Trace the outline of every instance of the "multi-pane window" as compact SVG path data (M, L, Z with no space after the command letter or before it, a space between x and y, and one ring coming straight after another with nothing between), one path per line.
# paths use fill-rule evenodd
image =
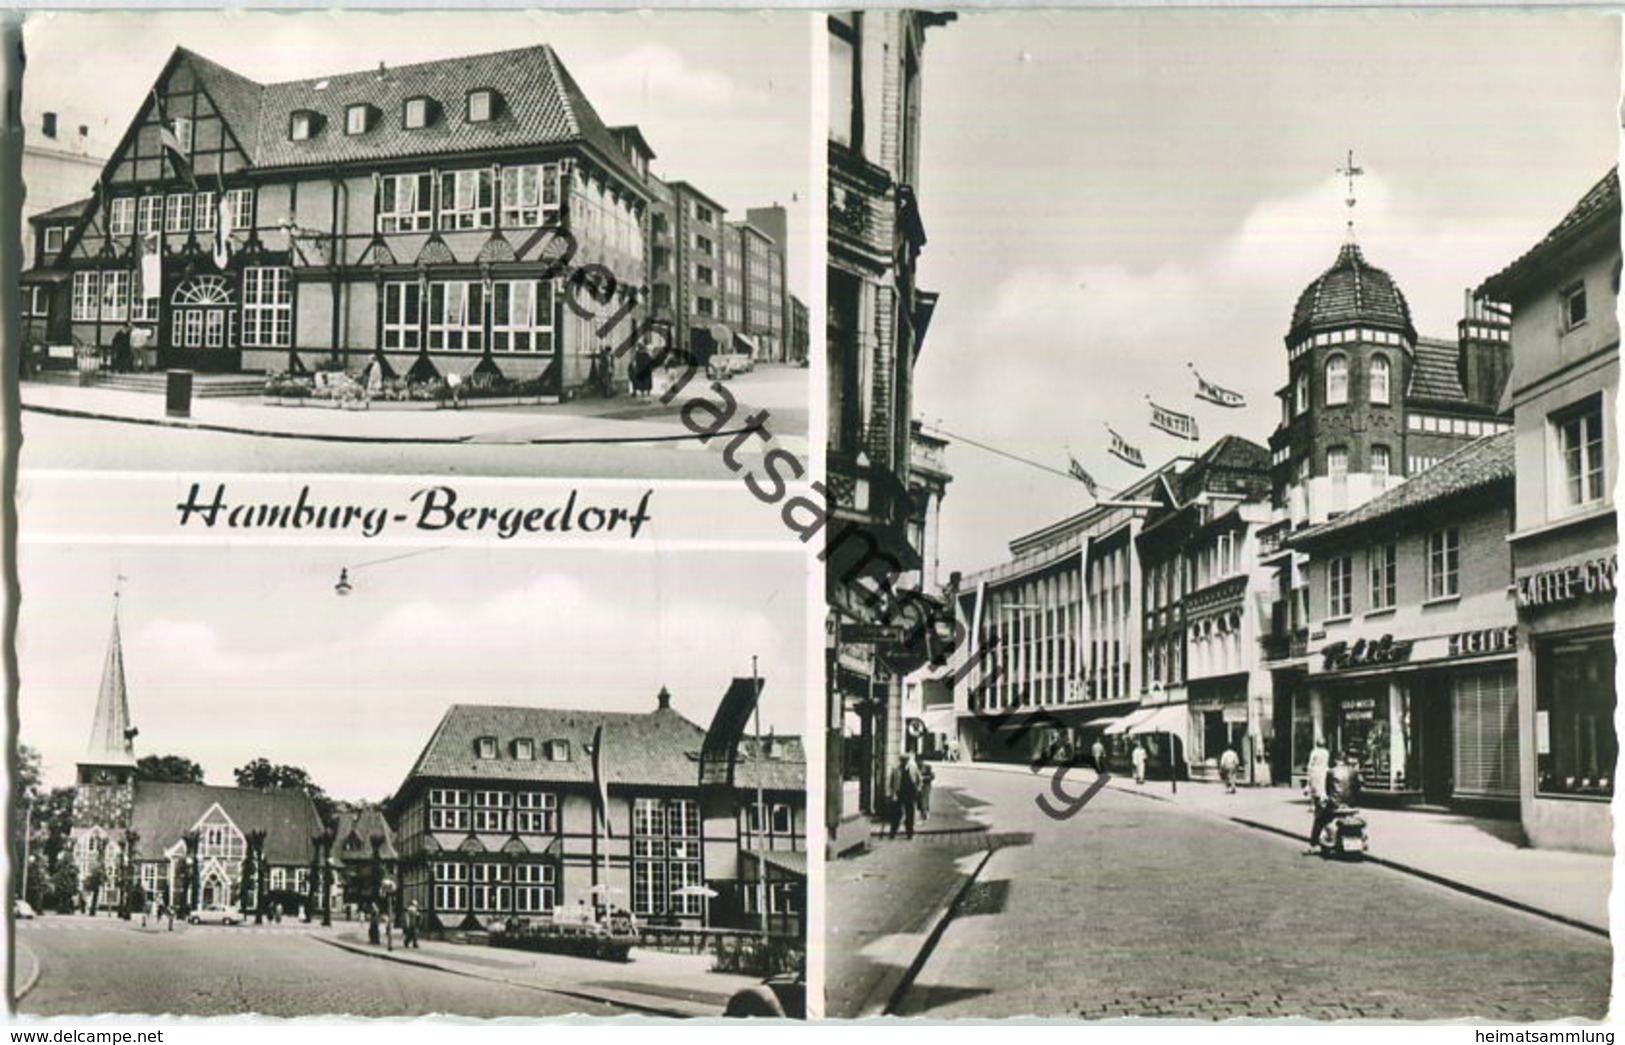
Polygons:
M1325 368L1326 390L1326 405L1340 405L1348 402L1348 358L1340 354L1331 356L1327 361Z
M498 281L492 285L492 349L498 352L551 352L553 348L553 328L554 316L553 287L551 282L529 281Z
M73 274L71 316L74 321L94 321L98 318L100 298L100 273L93 271L80 271Z
M503 912L510 909L509 884L512 874L512 866L505 862L482 862L473 864L470 870L472 884L470 890L471 905L474 910L482 912Z
M710 238L704 235L696 233L695 238L695 247L697 250L708 254L714 252L714 243Z
M243 271L243 309L242 342L245 347L287 347L291 345L292 283L290 269L274 267L250 267Z
M1336 446L1327 449L1327 468L1328 474L1333 483L1339 483L1346 482L1348 471L1348 451L1346 447Z
M1300 371L1295 381L1294 402L1295 414L1302 415L1309 409L1310 389L1309 374L1305 371Z
M557 794L542 792L521 792L516 795L515 832L522 834L551 834L556 832L558 827Z
M137 232L144 235L161 231L164 197L156 195L147 195L139 198L138 203Z
M1428 557L1428 599L1435 599L1459 595L1459 576L1460 558L1459 529L1449 528L1431 533L1427 539Z
M504 227L552 225L558 221L559 201L558 166L550 164L529 165L504 167L501 173L501 220Z
M1390 362L1384 354L1373 355L1370 362L1369 397L1370 402L1376 404L1388 404L1390 400Z
M67 229L63 226L52 226L45 229L43 235L43 250L46 255L55 255L61 251Z
M707 286L714 285L714 271L710 266L700 265L696 265L695 270L695 277L698 282Z
M746 831L751 836L771 835L776 836L788 836L793 834L793 812L790 805L783 803L773 803L766 806L754 803L746 809Z
M699 806L696 801L679 799L636 798L633 807L633 912L646 915L668 913L694 915L702 913L701 897L697 895L678 895L676 890L704 884L701 861Z
M410 98L404 103L403 114L403 124L408 129L420 129L428 125L430 114L430 104L428 98Z
M452 281L432 283L429 288L428 317L428 347L433 350L466 351L481 351L483 346L484 298L483 285L477 282ZM496 758L495 738L490 738L492 749L489 757Z
M829 82L830 86L829 139L843 145L860 148L861 120L859 116L861 101L858 89L859 64L857 58L859 39L857 20L862 16L856 12L839 12L828 15L829 41Z
M248 188L229 190L227 194L228 210L232 228L238 230L250 229L253 224L253 190Z
M1397 600L1397 546L1393 543L1372 546L1369 551L1370 610L1381 610L1395 607Z
M135 229L135 217L137 201L134 197L122 197L111 201L108 224L108 231L111 236L123 236L131 234Z
M1584 324L1588 315L1588 307L1585 284L1581 282L1567 288L1562 293L1563 318L1566 330Z
M513 867L515 910L520 913L545 913L552 910L556 903L554 866L550 864L520 864Z
M431 830L445 830L466 831L470 829L471 822L470 803L470 793L466 791L447 789L432 789L429 796L429 826Z
M1352 612L1352 556L1340 556L1329 560L1327 566L1328 588L1328 599L1327 614L1330 619L1350 616Z
M101 319L105 322L124 322L128 316L128 306L133 273L126 271L107 271L102 273L101 288Z
M1371 447L1370 470L1374 476L1385 479L1389 476L1391 469L1391 455L1388 446L1375 445Z
M436 910L456 912L467 910L469 906L469 896L467 883L469 879L469 866L463 863L445 861L432 863L435 887L434 904Z
M421 324L422 288L417 282L392 282L384 285L383 344L384 349L418 349L421 345Z
M1601 501L1605 494L1604 469L1604 438L1601 401L1594 399L1579 412L1559 419L1556 423L1562 467L1564 507L1579 507Z
M492 227L494 207L492 171L486 168L442 173L440 180L440 201L439 228L446 230L488 228Z
M216 227L217 210L215 193L211 191L203 191L196 194L193 221L193 229L198 232L213 232Z
M382 233L424 231L430 229L432 224L432 180L429 174L387 175L381 178L378 205L378 231Z
M469 93L467 101L467 121L473 123L490 121L494 113L494 92L489 89L479 89Z
M510 828L513 793L504 791L476 791L474 795L473 830L477 832L490 833L507 833Z
M165 231L169 233L183 233L191 230L191 212L193 199L190 193L170 194L166 199L165 214Z
M696 221L708 224L714 223L715 219L715 215L712 209L696 201L693 205L693 214Z
M370 120L370 107L363 103L348 106L346 110L346 135L357 135L366 133Z
M287 885L287 869L280 866L271 868L269 879L269 888L274 891L282 891L286 889Z

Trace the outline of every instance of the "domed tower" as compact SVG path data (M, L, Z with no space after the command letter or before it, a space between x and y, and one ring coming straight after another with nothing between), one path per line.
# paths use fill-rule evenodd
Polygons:
M1404 295L1387 272L1369 264L1352 238L1341 248L1334 263L1300 293L1285 342L1289 359L1289 381L1279 393L1282 407L1281 422L1271 439L1273 488L1277 505L1285 509L1293 528L1319 523L1364 503L1400 481L1404 474L1404 397L1414 365L1417 337Z

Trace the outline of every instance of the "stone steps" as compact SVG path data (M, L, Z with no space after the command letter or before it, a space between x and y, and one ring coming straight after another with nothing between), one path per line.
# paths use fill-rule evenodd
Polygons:
M266 379L260 375L193 375L193 398L212 398L262 395ZM161 372L128 374L99 374L95 381L95 387L112 390L165 396L167 387L167 375Z

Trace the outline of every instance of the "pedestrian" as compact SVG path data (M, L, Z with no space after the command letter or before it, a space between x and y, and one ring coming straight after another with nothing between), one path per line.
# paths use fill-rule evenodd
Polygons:
M893 800L890 822L890 837L895 838L900 827L906 825L906 837L913 840L915 829L915 817L918 806L920 786L920 776L911 756L905 753L899 757L898 765L893 770L890 788Z
M1147 752L1143 742L1136 742L1132 755L1132 761L1134 778L1137 785L1145 783Z
M126 373L133 369L132 356L131 328L130 323L122 323L112 339L111 344L112 365L115 372Z
M644 347L640 345L634 354L631 367L632 390L635 397L648 397L652 392L652 358Z
M368 939L370 944L375 945L381 943L380 926L380 913L377 903L371 903L367 905L368 919Z
M134 327L131 334L131 351L132 359L135 369L144 371L154 369L154 363L151 353L151 348L154 337L152 327L143 325Z
M1105 776L1106 772L1106 749L1101 739L1097 738L1091 746L1091 752L1097 775Z
M281 924L284 910L281 902L275 902L272 908L272 921L276 924Z
M934 779L934 770L930 763L922 762L920 766L920 786L918 807L922 819L929 819L931 791Z
M419 948L418 937L419 926L421 917L419 907L415 900L408 904L403 921L403 948Z
M1236 793L1235 779L1239 766L1239 757L1232 746L1227 746L1220 757L1219 764L1221 780L1225 786L1227 793L1232 794Z
M1323 823L1323 809L1329 807L1328 794L1328 778L1331 767L1331 758L1323 736L1316 736L1306 769L1306 788L1312 801L1313 819L1306 855L1317 853L1318 837Z

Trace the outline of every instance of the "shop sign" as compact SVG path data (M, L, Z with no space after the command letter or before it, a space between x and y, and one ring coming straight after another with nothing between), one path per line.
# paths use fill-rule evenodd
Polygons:
M1517 629L1515 625L1457 633L1449 636L1447 657L1455 657L1515 651L1517 647Z
M1330 643L1322 648L1323 671L1334 671L1408 661L1414 645L1412 640L1396 641L1391 634L1385 634L1380 639L1370 640L1361 638L1352 644L1342 641Z
M1222 721L1226 723L1248 723L1248 707L1244 704L1225 706L1222 713Z
M1343 722L1374 720L1376 711L1376 702L1375 698L1349 698L1341 701L1341 709Z
M1608 556L1539 571L1519 577L1516 582L1517 603L1520 608L1540 607L1570 602L1589 595L1599 594L1612 595L1615 590L1615 576L1617 569L1617 553Z
M839 638L842 643L863 644L890 644L900 642L903 636L903 629L896 625L863 624L841 624L839 631Z
M875 666L875 655L873 646L861 644L850 644L842 642L838 648L838 660L840 667L860 675L867 676L873 674Z

